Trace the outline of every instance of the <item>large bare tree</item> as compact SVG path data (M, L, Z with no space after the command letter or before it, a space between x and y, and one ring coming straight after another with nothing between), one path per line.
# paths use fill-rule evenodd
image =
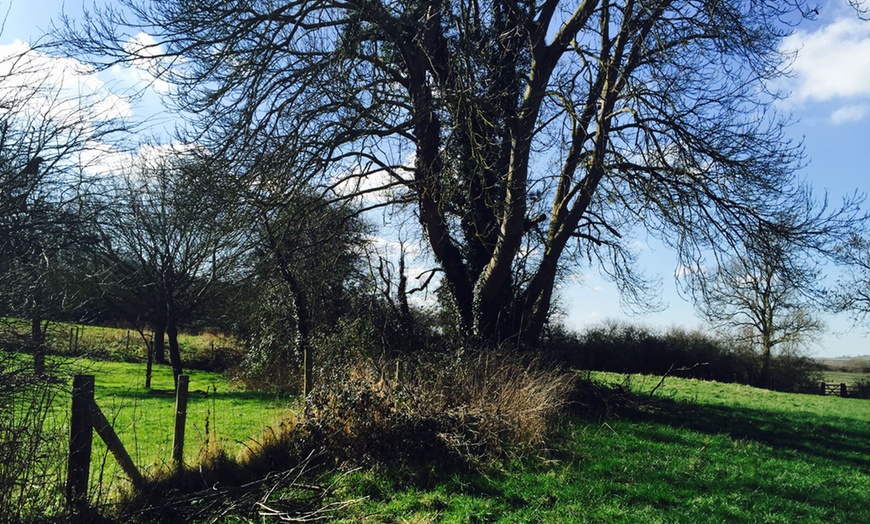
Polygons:
M632 231L645 230L676 250L681 264L692 267L741 243L750 233L800 245L816 242L844 215L813 213L814 200L794 175L802 160L801 148L785 138L783 121L773 112L770 82L780 76L789 57L780 53L780 40L811 10L800 0L540 0L351 0L243 1L121 0L121 8L99 8L86 14L79 25L67 18L58 33L67 49L87 55L100 66L122 63L145 69L171 83L176 106L195 118L200 140L253 172L266 150L270 165L291 166L299 180L318 186L326 196L339 199L379 194L384 200L364 199L371 205L400 205L413 212L439 266L462 329L472 345L535 344L546 324L560 273L583 264L594 264L618 284L626 297L643 306L646 280L633 264ZM807 214L821 221L802 228L777 228L778 214Z

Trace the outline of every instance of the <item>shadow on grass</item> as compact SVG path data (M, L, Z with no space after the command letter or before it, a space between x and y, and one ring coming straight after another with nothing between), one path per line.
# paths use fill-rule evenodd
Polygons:
M784 456L796 453L841 464L870 474L870 425L853 419L796 412L782 412L733 406L701 405L657 397L652 399L643 396L620 392L622 399L609 409L608 415L635 421L669 425L676 428L683 428L712 435L729 435L732 439L752 441L769 446Z
M247 391L220 391L195 389L189 391L189 399L211 399L222 401L226 400L238 402L271 402L282 401L291 402L297 397L291 396L279 396L265 392ZM98 392L98 396L110 396L122 399L139 400L162 398L174 400L176 395L173 389L153 389L147 390L140 388L107 388Z

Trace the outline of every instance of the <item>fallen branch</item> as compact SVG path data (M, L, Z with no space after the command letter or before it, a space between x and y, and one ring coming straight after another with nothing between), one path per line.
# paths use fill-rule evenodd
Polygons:
M674 369L674 364L671 365L666 373L662 377L656 386L650 391L649 396L650 399L653 398L655 391L661 387L664 383L667 376L673 371L683 372L686 371L690 371L700 366L705 366L710 364L706 362L700 362L691 366L678 368Z

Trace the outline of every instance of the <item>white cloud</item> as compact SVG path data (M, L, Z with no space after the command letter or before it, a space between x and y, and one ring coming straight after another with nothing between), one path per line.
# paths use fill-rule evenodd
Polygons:
M17 41L0 47L0 107L13 110L20 116L37 116L42 119L52 119L60 125L86 126L91 123L127 118L131 115L131 107L127 99L112 92L97 75L95 70L74 59L54 57L33 50L27 43Z
M137 80L149 86L159 93L167 93L170 89L170 84L160 76L167 70L161 57L164 53L163 47L149 34L142 32L131 38L123 45L125 51L136 58L133 61L131 71Z
M854 105L849 105L838 108L830 115L830 122L836 125L858 122L864 119L870 109L870 105L866 104L858 104Z
M97 141L91 141L86 144L84 149L80 155L80 164L85 171L100 175L111 175L120 173L128 170L135 160L135 155L129 152L121 150L115 146Z
M680 278L688 277L689 276L700 273L704 273L705 269L699 265L688 266L684 265L681 265L676 268L674 273L675 277Z
M180 156L194 151L197 146L178 142L158 145L148 144L139 146L136 150L123 150L113 145L97 141L89 141L80 155L81 166L86 170L94 174L107 175L130 174L134 176L142 176L147 175L148 169L157 166L167 158Z
M792 68L794 76L788 84L795 102L817 101L816 102L855 98L870 98L870 23L859 20L854 15L838 19L813 32L801 30L797 31L783 42L783 51L798 53Z

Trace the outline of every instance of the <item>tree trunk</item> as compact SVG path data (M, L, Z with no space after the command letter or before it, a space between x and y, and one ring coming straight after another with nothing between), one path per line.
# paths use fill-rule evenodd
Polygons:
M42 376L45 372L45 333L42 327L41 309L42 303L42 290L37 287L33 296L31 315L31 338L30 342L32 349L34 364L34 373Z
M761 367L758 386L763 388L767 388L769 384L770 367L771 357L771 348L768 346L762 348L762 358Z
M154 359L158 364L167 364L165 348L165 339L166 325L162 323L154 323L153 345Z
M42 320L35 310L31 320L31 341L34 363L34 373L37 375L43 375L46 369L45 362L45 335L42 326Z
M303 396L307 396L313 388L313 358L310 340L310 332L311 328L310 313L304 290L287 265L281 263L282 272L290 293L293 306L293 313L296 326L296 348L301 352L303 367L303 377L302 390Z
M170 361L172 366L174 382L177 388L178 378L183 372L178 341L178 331L176 323L173 321L168 321L166 329L166 333L168 337L169 347L169 353Z

